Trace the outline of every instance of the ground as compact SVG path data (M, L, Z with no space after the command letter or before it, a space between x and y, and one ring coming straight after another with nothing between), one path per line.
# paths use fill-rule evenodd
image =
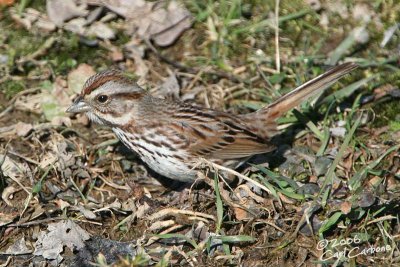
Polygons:
M46 6L46 1L2 1L0 17L0 215L0 266L93 266L145 266L149 265L252 266L363 266L399 264L400 126L400 30L399 25L400 3L396 1L316 1L310 0L280 1L276 0L232 1L181 1L182 9L168 6L174 17L186 14L185 24L175 24L165 30L168 34L150 32L158 19L163 26L165 17L152 13L169 5L146 2L149 9L115 9L116 1L78 1L89 5L60 7L60 1L51 1L56 8ZM70 116L64 112L80 90L85 80L94 72L115 67L137 79L138 83L155 95L193 103L241 115L256 110L333 66L348 61L356 62L360 66L311 102L305 103L278 120L282 133L274 139L278 150L252 159L250 164L232 172L240 179L229 185L218 175L192 185L177 183L155 174L119 142L109 129L92 124L83 116ZM221 173L221 169L206 162L203 167ZM130 12L148 11L145 15Z

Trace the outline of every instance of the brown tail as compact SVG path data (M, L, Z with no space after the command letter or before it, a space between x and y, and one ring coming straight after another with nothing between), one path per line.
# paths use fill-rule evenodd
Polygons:
M261 137L270 138L278 132L277 125L275 121L285 113L295 107L315 94L331 85L342 77L358 67L358 65L354 63L348 62L332 68L323 74L309 81L298 87L289 93L281 97L271 104L255 112L244 115L242 115L243 122L247 125L249 129L253 131Z
M326 72L311 80L303 84L292 91L276 100L275 102L257 111L257 113L262 113L267 112L269 119L277 119L285 113L298 105L312 96L316 93L328 87L353 70L359 66L353 62L348 62L332 68Z

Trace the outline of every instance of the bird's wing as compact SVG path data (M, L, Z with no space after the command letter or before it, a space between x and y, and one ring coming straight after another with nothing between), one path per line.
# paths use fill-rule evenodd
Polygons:
M236 118L226 113L203 108L188 106L182 106L173 116L173 120L168 127L176 132L176 134L181 133L186 139L187 149L193 154L202 157L216 159L236 159L271 151L275 148L265 140L250 131Z

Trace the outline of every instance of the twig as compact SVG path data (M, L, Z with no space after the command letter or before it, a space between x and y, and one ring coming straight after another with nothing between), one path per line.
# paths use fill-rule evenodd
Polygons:
M392 215L386 215L375 219L368 222L367 225L374 224L374 223L383 221L396 219L398 217L396 217Z
M37 58L42 56L46 54L49 49L54 45L57 40L57 38L53 36L49 38L39 47L40 48L31 54L21 58L22 59L17 60L17 64L22 64L26 62L35 60Z
M158 234L159 235L164 235L172 232L183 227L183 225L177 224L165 230ZM161 238L157 236L153 236L149 238L147 242L144 246L148 246L152 244Z
M279 74L280 72L280 58L279 39L279 8L280 0L275 0L275 53L276 69Z
M263 223L265 223L266 224L273 227L279 231L283 233L285 233L287 232L275 224L271 222L270 222L267 220L261 220L258 222Z
M14 104L17 99L23 95L35 92L41 89L37 87L34 88L32 88L24 90L18 93L8 102L9 104L7 108L0 113L0 118L4 116L14 108Z
M7 153L20 158L28 162L36 165L40 165L40 162L33 160L16 152L11 151L7 151Z
M106 178L101 175L97 176L106 184L116 189L123 190L130 190L130 187L128 186L121 186L116 184L112 182L107 180Z
M6 225L9 227L26 227L39 224L43 224L42 223L46 224L51 221L59 220L63 220L67 218L61 217L55 217L53 218L49 218L38 220L22 223L17 223Z
M270 190L266 187L260 183L236 171L218 164L211 162L205 159L202 159L205 163L209 165L218 170L222 170L223 171L234 175L238 177L259 187L265 191L269 194L272 194Z
M150 41L146 39L145 42L146 44L150 49L159 59L176 68L182 71L190 73L195 74L199 73L202 70L200 69L188 67L167 57L163 55L152 45ZM244 81L237 77L224 72L218 71L211 71L205 70L204 73L210 75L214 75L220 78L224 78L232 81L238 83L243 83L248 84L248 82Z
M167 215L178 214L191 215L189 216L201 217L209 219L214 221L216 220L214 216L205 213L192 211L188 210L183 210L172 208L168 208L161 210L153 214L148 217L148 220L155 220L155 219L163 217Z
M78 186L75 182L72 177L70 177L70 181L75 188L78 192L79 196L80 195L84 202L85 204L87 201L87 199L86 198Z

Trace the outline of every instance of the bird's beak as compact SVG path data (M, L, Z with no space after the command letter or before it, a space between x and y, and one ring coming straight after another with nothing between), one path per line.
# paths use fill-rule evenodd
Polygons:
M90 110L90 106L85 102L82 96L79 96L74 102L66 111L66 113L82 113L86 112Z

